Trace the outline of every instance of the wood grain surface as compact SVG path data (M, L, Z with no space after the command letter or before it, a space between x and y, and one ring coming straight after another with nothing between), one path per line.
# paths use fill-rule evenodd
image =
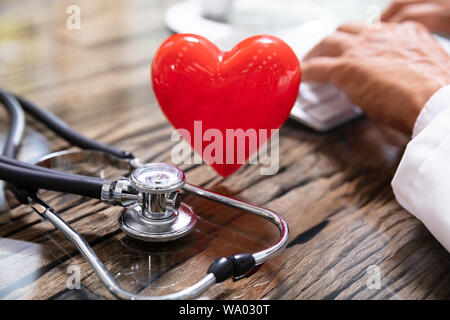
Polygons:
M390 183L408 138L366 119L360 119L326 134L316 133L290 120L280 130L280 171L274 176L259 175L259 165L247 165L225 180L206 165L181 165L191 183L267 207L281 214L288 222L291 234L287 248L281 255L265 264L253 276L234 282L230 280L209 290L205 297L215 299L447 299L450 295L450 256L417 219L400 207L395 200ZM53 112L79 131L90 137L130 151L143 160L170 162L172 128L160 111L150 86L150 61L159 44L171 34L164 24L164 13L174 1L77 1L7 1L0 2L0 86L22 95ZM223 206L190 196L184 200L196 208L200 220L195 232L183 240L167 245L151 245L130 239L121 232L117 223L118 210L95 200L50 192L41 193L72 226L86 238L118 282L126 289L145 294L160 294L173 292L195 282L203 276L208 266L216 257L265 248L277 240L278 231L265 221ZM60 232L25 206L18 206L0 215L0 299L113 299L74 247ZM27 136L20 154L21 159L31 161L51 151L63 150L71 146L29 118ZM81 30L66 29L67 8L71 3L81 7ZM381 288L370 287L370 265L380 269ZM69 289L73 267L80 268L81 289ZM0 129L2 140L6 131L7 116L0 110Z

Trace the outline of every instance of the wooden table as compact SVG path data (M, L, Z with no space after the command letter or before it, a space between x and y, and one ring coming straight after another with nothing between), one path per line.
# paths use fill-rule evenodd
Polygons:
M219 177L206 165L184 165L189 182L267 207L280 213L288 222L291 234L288 247L283 254L267 263L255 275L237 282L228 281L208 291L206 297L216 299L442 299L450 296L450 256L420 222L395 202L390 183L407 141L406 137L380 126L368 119L362 119L325 134L316 133L290 120L280 130L280 169L278 175L268 176L259 175L259 165L247 165L227 179ZM170 35L163 22L164 12L174 1L8 1L0 3L0 85L26 97L50 110L87 136L132 152L144 160L170 162L170 151L174 143L169 140L172 129L159 109L150 86L149 69L152 56L160 43ZM200 218L198 228L188 239L166 246L152 246L131 240L120 231L117 222L118 210L96 200L44 192L45 197L71 225L85 236L119 283L127 289L146 294L159 294L175 291L198 280L215 257L264 248L275 241L278 233L266 222L200 199L185 199L197 208ZM5 299L43 299L112 298L73 246L60 233L25 206L19 206L0 216L0 298ZM29 119L27 136L20 158L29 161L46 152L67 149L68 144ZM71 3L81 7L81 30L66 29L67 7ZM81 276L81 290L70 290L76 272ZM7 117L2 110L1 127L3 138ZM381 282L378 289L372 280L378 270Z

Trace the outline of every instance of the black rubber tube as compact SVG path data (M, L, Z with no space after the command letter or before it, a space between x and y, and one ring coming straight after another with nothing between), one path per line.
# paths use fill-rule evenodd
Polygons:
M26 186L27 189L44 189L66 193L70 193L93 198L100 199L101 197L101 191L104 179L94 180L81 175L77 175L71 176L33 170L4 163L0 163L0 179L14 184L20 186Z
M2 153L6 157L14 158L16 157L23 139L25 128L25 118L22 106L13 95L5 91L0 88L0 102L4 105L9 117L9 122L8 131ZM20 203L27 203L28 196L36 192L35 191L17 187L15 184L10 183L6 183L8 188L15 196ZM5 192L2 189L0 192Z
M101 151L122 159L132 159L135 157L129 152L120 150L108 145L99 142L84 136L72 129L67 124L50 112L39 107L35 104L15 94L16 98L22 106L25 111L40 122L41 122L48 128L56 133L56 134L70 143L83 149L94 150Z
M10 119L9 122L9 126L7 135L3 149L2 154L7 157L14 158L16 157L24 134L25 124L24 116L22 107L17 100L13 95L5 91L0 88L0 101L5 107Z
M5 164L23 168L27 169L55 175L68 176L75 177L73 178L78 178L82 177L86 180L100 181L103 183L105 180L101 178L81 175L76 174L52 169L32 164L18 160L10 158L0 155L0 163L4 163Z
M8 134L3 151L3 156L0 156L0 179L8 182L19 201L26 203L26 198L28 194L32 194L38 189L44 189L75 194L100 199L102 186L105 180L100 178L86 176L63 172L42 167L13 159L16 157L24 132L24 122L23 109L67 141L82 148L101 151L108 153L119 158L134 158L131 153L121 151L113 147L98 142L83 136L72 129L65 123L51 113L20 97L15 96L0 88L0 102L5 106L10 118L10 124L8 130Z

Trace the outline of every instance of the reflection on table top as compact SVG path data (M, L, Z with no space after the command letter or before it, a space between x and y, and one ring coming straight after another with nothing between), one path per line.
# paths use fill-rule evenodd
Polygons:
M449 255L418 221L395 202L390 184L407 139L364 118L327 134L318 134L290 121L282 128L280 138L280 172L273 176L261 176L258 165L247 165L227 179L220 178L207 165L182 165L191 183L267 207L282 214L290 225L291 237L285 252L265 265L251 277L236 282L228 281L206 292L207 298L234 299L306 299L353 299L448 298L450 292ZM90 137L131 151L143 160L170 162L171 128L159 109L150 86L149 67L152 56L158 46L170 33L164 26L163 14L172 1L75 1L80 6L82 17L80 30L66 29L66 7L74 1L51 2L35 0L21 3L10 0L0 4L0 85L25 96L54 112L75 128ZM148 245L128 238L118 229L117 219L118 209L93 200L47 192L44 196L90 243L120 284L127 289L147 294L170 293L198 280L215 257L263 248L276 240L277 232L268 223L204 200L189 197L185 200L196 208L200 216L198 229L188 238L166 246ZM27 207L19 206L0 216L0 297L4 299L95 298L112 298L71 244L47 222L43 221ZM20 157L27 160L41 153L65 149L69 145L30 120L28 134ZM379 267L381 283L379 290L370 285L371 266ZM80 268L81 290L70 290L74 283L74 267ZM8 120L1 110L1 124Z

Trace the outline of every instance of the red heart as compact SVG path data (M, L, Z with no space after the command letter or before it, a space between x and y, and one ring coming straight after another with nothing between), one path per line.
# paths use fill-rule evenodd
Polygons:
M160 47L156 53L152 63L152 79L153 89L163 112L176 129L188 129L191 138L184 136L198 154L222 176L228 176L242 166L242 158L238 159L238 152L244 152L246 161L271 135L271 129L278 129L287 119L298 95L301 76L300 64L295 54L288 45L276 37L263 35L249 38L241 42L228 52L221 51L212 43L201 36L190 34L176 34L167 39ZM255 129L258 134L263 129L268 130L268 135L258 138L255 149L247 138L244 144L232 143L226 144L226 129L242 129L245 133L249 129ZM194 121L201 121L202 133L212 128L213 137L208 141L194 132ZM223 154L217 149L211 152L212 147L207 148L212 142L223 147ZM213 133L222 133L222 142Z

